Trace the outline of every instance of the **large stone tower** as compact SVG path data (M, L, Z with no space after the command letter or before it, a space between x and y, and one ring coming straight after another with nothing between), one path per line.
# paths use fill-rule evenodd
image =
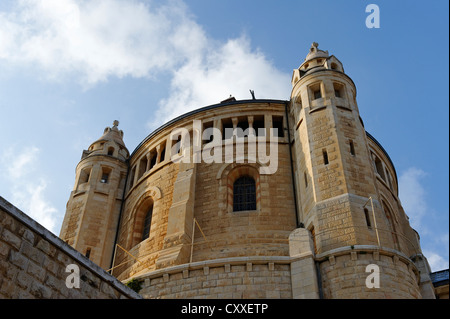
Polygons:
M123 131L118 129L118 121L114 121L113 126L105 128L103 135L89 146L88 150L84 150L80 161L76 168L76 175L74 188L70 196L61 230L60 237L76 249L84 254L100 266L106 270L110 267L118 224L121 204L126 179L127 169L126 159L129 157L129 153L123 141Z
M420 294L417 284L419 273L428 274L427 263L421 253L417 233L411 228L398 198L397 179L395 169L388 155L375 139L366 132L356 102L356 88L351 78L344 73L343 65L336 57L318 49L318 43L313 43L305 60L292 74L291 115L294 139L295 166L300 213L299 220L310 233L313 240L316 261L319 265L322 279L323 293L326 298L334 298L355 296L372 298L385 297L425 297L430 294L429 279L421 279ZM394 289L385 286L379 289L367 289L365 281L367 277L366 268L370 264L377 265L385 282L402 279ZM416 262L417 269L409 261L411 256Z

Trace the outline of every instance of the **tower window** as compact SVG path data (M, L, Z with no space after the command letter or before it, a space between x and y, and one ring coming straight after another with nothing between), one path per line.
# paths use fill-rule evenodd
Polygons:
M308 183L307 174L308 173L304 172L304 178L305 188L309 187L308 186Z
M91 170L90 168L86 168L82 170L81 171L80 173L79 184L87 183L89 180Z
M355 156L355 153L354 144L352 140L349 141L350 150L350 154L353 156Z
M114 147L109 147L108 150L107 155L108 155L112 156L114 153Z
M322 151L324 163L326 165L330 164L329 163L328 155L326 150L325 149L323 150Z
M368 209L366 208L364 208L364 213L367 227L370 228L371 228L371 223Z
M101 182L102 183L108 183L109 174L107 173L102 173Z
M237 211L256 210L256 188L255 181L252 177L248 176L242 176L235 181L233 185L233 211Z
M313 92L314 100L317 99L321 98L322 97L320 89L315 90Z
M338 83L333 83L334 90L335 94L335 97L340 98L344 98L345 93L344 92L344 86L342 84Z
M312 100L314 100L322 98L321 82L314 84L310 86L309 91L310 91L310 95L312 98Z
M148 238L149 236L151 223L152 217L153 205L151 205L145 216L143 229L142 236L142 240L144 240Z
M100 181L102 183L108 183L110 174L111 173L111 169L109 168L103 167L102 170L102 175Z
M89 260L91 252L91 248L87 248L86 251L85 255Z

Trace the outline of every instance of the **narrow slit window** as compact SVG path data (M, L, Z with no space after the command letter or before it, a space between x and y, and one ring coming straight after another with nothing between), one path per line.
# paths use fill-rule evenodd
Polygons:
M108 155L112 156L114 153L114 147L109 147L108 150L107 155Z
M152 169L156 164L157 157L157 153L155 151L151 151L150 160L150 168L148 169Z
M323 155L324 164L326 165L330 164L329 163L328 155L326 150L324 150L322 151Z
M91 252L91 248L87 248L86 251L85 255L89 260Z
M352 140L349 141L350 150L350 154L353 156L355 156L355 153L354 144Z
M133 187L134 183L134 179L136 171L136 166L134 166L131 172L130 179L129 189L131 189Z
M160 159L160 163L164 161L165 159L165 144L161 146L161 152Z
M366 208L364 208L364 213L367 227L370 228L371 228L371 223L368 209Z
M308 181L307 174L308 173L304 172L304 178L305 188L309 187L308 186Z
M152 217L153 207L152 205L147 212L144 221L144 223L142 235L142 240L149 238L150 229Z

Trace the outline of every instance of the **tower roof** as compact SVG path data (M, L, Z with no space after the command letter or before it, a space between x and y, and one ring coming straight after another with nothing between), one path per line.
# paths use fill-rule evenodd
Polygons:
M320 45L316 42L313 42L310 49L308 54L305 59L305 61L311 60L311 59L323 57L324 58L330 57L328 51L325 51L318 49L318 45Z
M108 142L109 141L113 141L118 144L126 148L125 144L123 141L123 131L118 129L119 121L115 120L112 127L106 127L102 136L93 143L92 144L102 141Z

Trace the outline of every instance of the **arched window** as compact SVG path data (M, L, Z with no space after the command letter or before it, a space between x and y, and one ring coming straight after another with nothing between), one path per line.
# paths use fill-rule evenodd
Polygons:
M149 237L151 222L152 216L153 206L152 204L148 210L145 216L142 235L142 240L144 240L148 238Z
M252 177L248 176L242 176L235 181L233 185L233 211L237 211L256 210L256 188L255 181Z

